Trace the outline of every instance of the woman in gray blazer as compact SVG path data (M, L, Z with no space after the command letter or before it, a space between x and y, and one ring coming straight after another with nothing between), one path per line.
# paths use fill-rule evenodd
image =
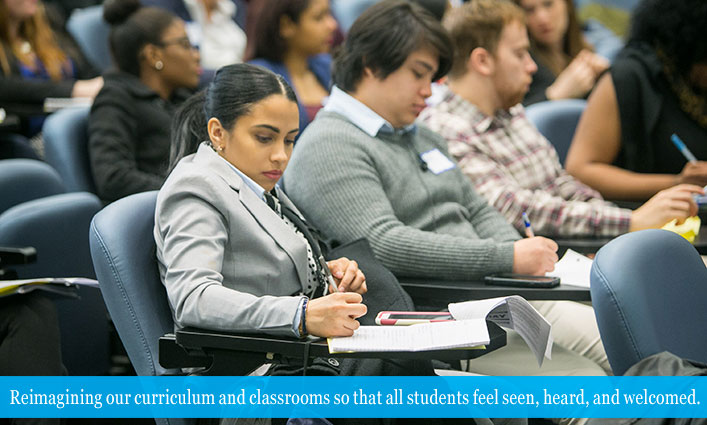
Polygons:
M172 160L177 163L158 195L154 231L160 272L178 327L190 326L231 331L256 331L279 335L350 336L359 325L356 319L367 312L361 296L367 289L364 276L354 261L343 258L325 263L317 261L320 254L319 247L308 239L301 215L276 184L289 161L298 127L298 108L294 92L281 77L256 65L236 64L220 69L206 92L185 107L203 108L205 114L197 124L196 134L174 141ZM335 285L328 284L326 272L333 274Z

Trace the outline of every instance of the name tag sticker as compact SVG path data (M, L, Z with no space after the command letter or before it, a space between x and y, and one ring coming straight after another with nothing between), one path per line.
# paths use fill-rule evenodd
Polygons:
M428 170L437 175L441 173L454 168L456 164L453 162L443 154L436 148L420 154L420 158L427 164Z

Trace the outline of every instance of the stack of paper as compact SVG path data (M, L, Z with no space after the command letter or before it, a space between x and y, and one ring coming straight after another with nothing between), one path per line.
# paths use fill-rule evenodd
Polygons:
M328 340L330 352L367 352L390 351L416 351L437 350L453 348L466 348L489 344L489 335L487 327L483 319L466 321L452 321L427 323L408 326L361 326L352 337L332 338Z

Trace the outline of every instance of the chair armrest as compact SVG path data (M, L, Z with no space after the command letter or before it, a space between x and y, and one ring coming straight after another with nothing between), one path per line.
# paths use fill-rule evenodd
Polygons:
M506 345L506 332L494 323L488 322L490 342L484 349L462 350L442 350L411 352L366 352L330 354L326 340L321 338L304 340L285 337L279 337L260 334L237 334L193 328L185 328L177 331L173 341L184 350L180 352L172 347L166 347L169 351L162 352L162 339L167 343L171 337L166 336L160 339L160 364L166 368L187 367L183 364L178 364L179 361L196 362L195 358L210 358L210 364L204 375L241 375L249 373L263 363L277 362L281 357L302 358L307 352L309 357L366 358L427 359L436 359L446 361L475 358L502 347ZM180 357L186 353L186 358Z
M7 265L27 264L35 262L37 257L37 253L35 247L0 247L0 267L3 267Z
M0 280L9 280L17 278L17 273L13 270L8 269L5 267L12 265L28 264L36 261L37 257L36 249L33 247L0 247Z

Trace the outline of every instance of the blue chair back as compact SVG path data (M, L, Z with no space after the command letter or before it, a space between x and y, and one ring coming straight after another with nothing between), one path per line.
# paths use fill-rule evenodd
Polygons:
M564 165L566 156L572 141L578 121L586 106L586 101L578 99L567 99L563 100L558 100L541 102L531 105L526 108L526 114L528 118L551 143L555 148L558 154L561 164Z
M181 374L180 370L168 370L159 365L159 338L174 331L174 325L165 290L160 278L155 253L156 247L153 236L154 218L157 190L131 195L110 204L97 214L92 221L89 239L94 266L104 300L133 366L139 376L149 376ZM196 425L196 419L155 418L157 425Z
M110 204L94 217L90 231L90 246L94 265L104 299L118 332L138 375L152 376L177 373L163 369L158 360L158 341L161 336L174 331L174 325L165 290L160 280L155 253L155 243L153 237L154 216L157 192L153 191L132 195Z
M60 194L27 201L10 208L0 215L0 246L34 246L37 250L37 261L31 264L12 266L20 278L53 277L95 277L88 246L88 230L92 218L102 207L100 200L93 194L82 192ZM61 335L62 357L64 364L71 375L100 375L108 373L110 365L109 323L105 307L98 291L94 288L80 288L80 299L56 299Z
M64 193L66 190L58 173L50 166L38 160L24 159L6 159L0 161L0 214L14 206L35 199L57 194Z
M51 114L46 120L43 126L43 136L45 144L45 160L58 172L68 192L84 191L94 193L96 192L90 165L88 149L88 135L87 130L90 107L64 109Z
M108 39L110 28L108 23L103 20L103 9L102 4L81 9L75 9L67 21L67 29L79 46L86 57L95 68L101 73L110 67L112 63Z
M707 309L703 308L707 296L707 269L696 249L682 237L674 233L662 230L653 229L622 235L598 250L591 272L591 295L602 340L614 373L620 376L634 364L646 357L662 351L669 351L681 357L703 362L707 361Z

